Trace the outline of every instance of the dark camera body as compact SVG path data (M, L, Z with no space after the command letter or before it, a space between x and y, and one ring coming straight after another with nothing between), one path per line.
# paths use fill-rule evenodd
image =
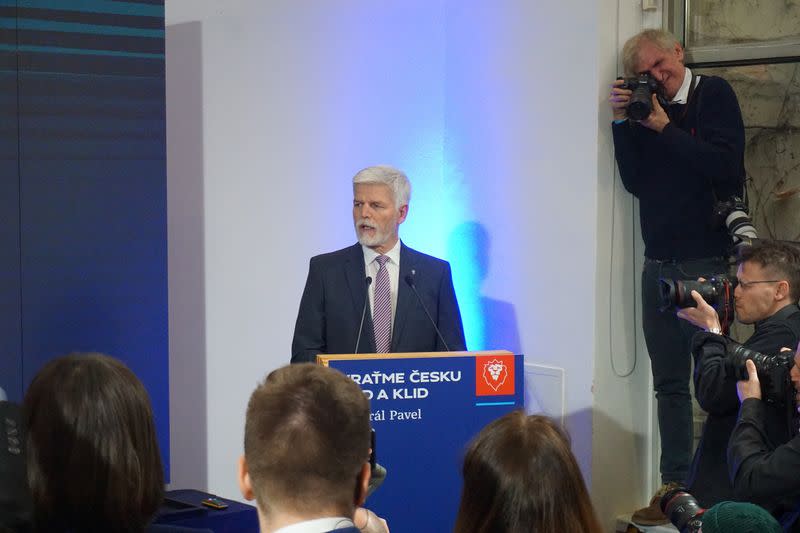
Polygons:
M786 403L788 394L792 387L790 371L794 363L794 352L785 352L775 355L766 355L747 348L737 343L731 342L728 349L728 357L727 362L733 370L737 380L748 380L748 375L745 364L748 359L754 362L761 386L762 395L764 400L771 403L780 404Z
M667 492L660 500L660 506L663 513L678 530L682 533L697 533L700 529L702 525L702 516L705 511L699 504L695 498L690 494L686 488L680 487Z
M696 307L696 303L691 294L692 289L697 291L709 305L715 308L722 324L729 324L733 321L734 313L734 291L736 284L735 280L724 274L720 274L712 277L705 281L687 280L679 280L663 278L659 280L661 303L660 310L665 311L688 307Z
M653 93L660 94L660 87L657 81L651 76L645 73L635 77L629 78L625 78L621 87L632 91L627 110L628 117L632 120L639 121L646 119L651 113L653 109L652 102L652 97Z
M27 532L32 514L32 506L28 487L25 456L25 433L22 421L22 410L19 405L5 401L0 401L0 531Z

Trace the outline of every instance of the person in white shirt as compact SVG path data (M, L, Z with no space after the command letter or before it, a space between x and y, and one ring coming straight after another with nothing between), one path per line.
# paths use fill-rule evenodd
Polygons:
M246 414L244 452L239 461L238 477L242 495L249 500L255 499L262 533L389 533L385 522L367 510L357 507L365 502L370 474L370 403L356 384L339 371L310 364L297 364L280 368L270 373L251 395Z

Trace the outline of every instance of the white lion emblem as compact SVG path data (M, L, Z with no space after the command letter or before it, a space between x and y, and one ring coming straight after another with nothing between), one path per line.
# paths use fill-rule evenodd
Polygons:
M496 392L505 382L508 376L507 366L499 360L494 359L484 364L483 376L486 383Z

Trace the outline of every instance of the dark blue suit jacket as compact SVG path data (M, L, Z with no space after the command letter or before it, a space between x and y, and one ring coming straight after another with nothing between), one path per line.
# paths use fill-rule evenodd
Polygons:
M292 363L314 362L317 353L375 353L374 331L369 306L367 311L358 348L356 342L367 290L363 251L359 243L347 248L313 257L310 262L309 273L301 301L292 344ZM450 267L447 262L411 249L401 243L397 305L392 330L391 352L425 352L446 350L409 284L411 277L425 306L440 330L451 351L467 350L460 314L453 286Z

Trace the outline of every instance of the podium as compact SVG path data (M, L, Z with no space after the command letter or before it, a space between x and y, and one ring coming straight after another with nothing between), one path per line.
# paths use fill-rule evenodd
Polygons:
M371 424L376 433L375 453L378 462L389 471L386 480L368 499L366 506L387 520L391 531L447 532L453 529L461 492L461 466L466 445L486 424L512 410L524 408L524 388L523 356L506 351L485 351L481 352L446 352L339 355L321 354L317 356L317 363L339 370L355 381L371 401Z

